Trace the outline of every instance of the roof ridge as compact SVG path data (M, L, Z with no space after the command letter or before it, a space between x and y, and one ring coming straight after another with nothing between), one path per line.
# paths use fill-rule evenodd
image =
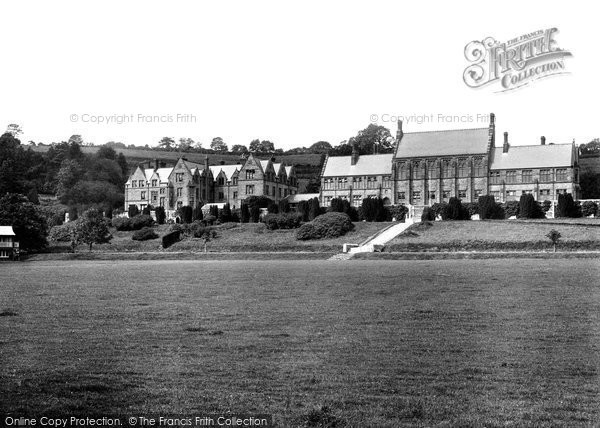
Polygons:
M481 127L479 128L466 128L454 129L434 130L425 131L405 132L404 135L414 134L431 133L437 132L436 133L450 132L461 131L484 130L488 131L490 127Z

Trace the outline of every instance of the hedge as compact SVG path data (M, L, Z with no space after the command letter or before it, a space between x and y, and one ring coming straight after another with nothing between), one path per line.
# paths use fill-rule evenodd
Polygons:
M132 218L125 218L121 217L113 218L112 225L119 231L123 231L138 230L144 227L149 227L153 225L154 221L151 216L147 215L138 215Z
M301 223L301 216L296 213L281 213L279 214L268 214L264 216L263 220L268 230L287 229L294 229L300 227Z
M158 236L152 228L148 227L143 227L142 229L138 230L133 233L132 238L134 240L142 241L154 239L158 238Z
M176 230L173 231L168 233L162 237L162 247L166 249L180 240L180 231Z

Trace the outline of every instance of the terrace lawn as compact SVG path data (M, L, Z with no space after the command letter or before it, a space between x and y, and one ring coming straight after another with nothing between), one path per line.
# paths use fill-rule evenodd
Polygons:
M444 248L453 247L462 247L466 248L470 245L475 249L509 249L542 250L551 248L550 241L546 236L550 230L554 229L562 233L558 248L573 249L600 250L600 219L558 219L556 220L522 221L499 220L495 221L440 221L412 226L408 231L390 241L386 246L386 251L400 251L407 248L424 246Z
M296 240L296 230L280 230L270 231L261 223L249 223L245 224L229 223L216 227L218 237L207 244L207 250L213 252L300 251L328 252L335 253L341 252L344 243L360 243L392 223L374 223L356 222L354 230L339 238L305 241ZM112 243L92 246L94 251L163 251L160 238L143 242L131 240L132 232L120 232L111 227L113 238ZM169 247L168 251L204 251L204 240L189 237ZM69 243L60 243L54 246L53 251L70 251ZM155 228L158 235L163 236L170 226L164 225ZM87 252L86 246L79 246L79 252Z
M367 261L190 261L30 262L1 264L0 323L0 414L27 416L47 414L105 415L188 414L219 411L272 413L280 426L502 426L506 424L546 426L600 425L600 263L597 259L513 260Z

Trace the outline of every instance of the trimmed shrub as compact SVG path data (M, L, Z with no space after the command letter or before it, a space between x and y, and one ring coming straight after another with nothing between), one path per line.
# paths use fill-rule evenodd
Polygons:
M522 194L520 198L519 205L519 210L518 217L525 219L531 219L546 218L542 210L540 205L536 202L532 194Z
M502 209L504 210L505 214L505 218L507 219L514 216L518 217L519 213L519 201L508 201L503 204L502 205Z
M451 197L448 203L446 210L446 220L469 220L470 218L469 212L467 208L461 203L461 200L455 197Z
M309 221L311 221L321 214L320 204L319 203L319 199L315 197L315 198L310 199L308 202L308 217Z
M176 230L175 230L168 233L162 237L162 247L166 249L180 240L180 235L181 235L180 231Z
M468 203L464 203L463 206L467 211L470 219L470 217L479 213L479 206L478 202L470 202Z
M332 199L330 207L327 208L326 212L340 212L344 213L348 215L352 221L358 221L360 217L357 209L348 202L350 201L343 199L337 198Z
M150 215L138 215L131 219L131 230L138 230L144 227L149 227L153 225L154 221Z
M273 202L269 204L268 209L268 213L271 214L278 214L279 212L279 205L274 202Z
M287 199L283 199L279 201L279 212L282 213L289 213L291 209L289 203Z
M301 218L299 214L295 213L282 213L278 214L268 214L264 216L263 220L268 230L287 229L294 229L300 227L301 223Z
M260 207L257 205L254 205L250 206L250 221L253 223L258 223L260 220Z
M585 201L581 206L582 215L586 217L593 215L596 216L598 211L598 205L593 201Z
M446 220L447 218L448 204L444 202L440 203L434 203L431 207L432 211L434 212L436 217L439 216L443 219L441 220Z
M129 218L132 218L136 216L140 213L138 208L137 205L130 205L128 209L128 212Z
M190 206L181 206L177 211L177 215L178 214L180 218L182 223L192 223L193 219L193 208Z
M308 202L306 201L300 201L297 206L297 210L298 214L300 214L302 221L307 222L309 221L309 209Z
M478 211L481 220L490 219L504 219L505 215L500 204L496 202L494 196L490 195L479 196L478 203Z
M555 217L564 217L573 218L580 217L581 215L580 207L575 203L571 194L568 193L564 194L558 194L558 203L556 209Z
M203 219L202 205L199 202L193 209L192 216L192 220L194 221L198 221Z
M409 208L404 205L396 205L394 206L387 206L385 207L387 214L388 220L391 221L395 218L398 222L404 221ZM435 213L433 213L434 218L435 220Z
M110 207L104 211L104 216L109 219L112 219L113 215L113 209Z
M139 230L135 231L132 236L132 239L135 240L142 241L154 239L158 238L158 236L154 230L152 228L148 227L144 227Z
M155 213L156 219L158 224L161 225L165 223L166 215L164 207L160 206L155 209Z
M119 231L123 231L138 230L144 227L149 227L153 225L154 221L151 216L147 215L139 215L132 218L125 218L117 217L112 220L112 225Z
M118 218L113 218L112 223L113 227L114 227L119 231L127 231L132 230L131 224L131 220L130 218L120 217L116 217Z
M242 202L240 210L240 217L241 223L248 223L250 219L250 214L248 204L244 202Z
M148 205L142 209L142 214L145 215L150 215L152 208L150 205Z
M309 223L303 224L298 230L296 234L297 239L302 240L329 238L333 238L341 236L354 228L354 226L347 214L335 212L330 212L319 216Z
M552 201L548 200L544 200L542 204L541 203L541 207L544 213L548 212L552 206Z
M421 221L423 222L430 221L434 221L435 219L435 214L433 210L429 207L425 207L422 213L421 217Z
M274 201L266 196L251 196L247 198L246 197L245 202L251 207L255 205L259 207L260 208L268 208L268 206Z
M377 222L386 221L387 216L387 212L384 205L383 199L379 197L377 198L370 198L372 197L363 199L361 208L362 218L363 220L371 222Z
M225 223L233 221L232 220L232 213L231 208L229 203L226 203L223 207L219 212L219 214L218 218L221 223Z

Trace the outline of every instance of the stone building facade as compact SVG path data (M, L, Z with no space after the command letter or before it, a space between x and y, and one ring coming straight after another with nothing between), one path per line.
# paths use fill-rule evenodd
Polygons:
M339 197L352 201L355 206L361 205L363 197L383 197L386 203L427 206L440 202L448 202L451 197L456 197L465 202L476 202L481 195L493 194L499 202L519 199L523 193L532 193L537 200L556 200L559 193L572 193L574 198L579 198L578 154L574 144L546 144L543 136L540 144L525 146L511 146L508 141L508 133L504 133L503 147L495 147L495 117L491 113L489 126L485 128L408 133L403 133L402 122L398 123L394 155L371 155L359 156L354 152L352 156L327 157L321 175L321 203L328 206L332 198Z
M138 166L125 184L125 209L128 210L130 205L136 205L140 210L149 205L153 207L163 207L169 213L183 206L193 206L209 203L229 203L232 209L239 208L241 201L250 196L267 196L277 202L287 196L298 193L298 183L293 166L286 166L282 163L275 163L271 160L258 160L251 154L243 164L210 166L207 156L203 165L187 161L181 157L173 167L161 167L158 162Z

